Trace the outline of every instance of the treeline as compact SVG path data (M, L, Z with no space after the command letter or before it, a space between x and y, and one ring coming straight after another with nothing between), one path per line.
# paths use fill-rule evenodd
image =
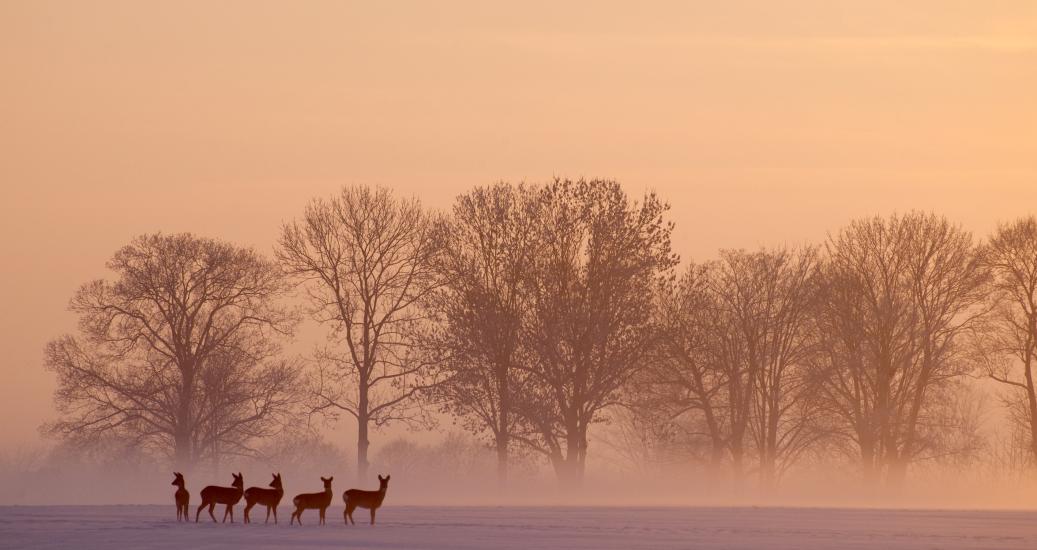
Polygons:
M272 258L225 242L186 234L138 236L108 261L115 278L86 283L70 301L80 328L47 344L44 363L58 378L55 399L61 418L43 430L83 449L135 447L169 459L179 467L260 453L264 442L306 425L306 417L350 418L357 423L357 475L366 479L371 430L394 423L428 426L445 412L493 446L502 483L516 454L540 456L564 486L580 485L586 469L592 425L622 417L637 427L638 437L679 451L679 460L772 486L808 456L848 460L867 481L899 484L912 464L968 454L981 445L979 410L970 396L978 377L1000 383L1009 420L1031 464L1037 461L1037 399L1033 371L1037 347L1037 219L1030 217L1002 225L984 241L936 214L911 213L851 221L817 245L720 251L718 260L682 265L671 248L668 206L652 192L632 201L617 182L556 180L543 186L495 184L460 195L448 213L432 212L383 188L347 187L333 197L314 199L297 219L284 225ZM327 328L327 343L307 358L288 358L282 347L305 315Z

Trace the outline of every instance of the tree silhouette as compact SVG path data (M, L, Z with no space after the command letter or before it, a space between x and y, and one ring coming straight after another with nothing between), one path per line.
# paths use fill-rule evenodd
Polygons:
M517 365L522 349L521 331L528 301L522 284L537 247L531 241L529 206L533 191L527 187L499 184L486 188L478 188L457 198L452 215L442 226L443 252L437 265L445 284L435 294L432 303L440 322L427 341L438 353L442 381L435 387L434 394L444 410L464 420L464 426L473 433L489 433L496 451L498 480L502 486L506 481L512 438L526 432L518 401L524 392L525 377Z
M339 194L329 199L313 199L300 219L284 225L277 254L285 271L304 283L314 319L331 327L330 344L318 354L314 410L333 416L343 413L357 419L357 478L367 479L370 425L380 426L396 421L413 422L424 414L413 398L422 387L429 364L416 339L428 317L422 303L440 283L433 264L439 249L433 230L433 221L417 200L394 198L386 188L344 187Z
M1009 401L1024 411L1020 419L1027 432L1032 460L1037 463L1037 358L1037 218L1030 216L1000 226L984 248L983 263L992 275L991 291L989 298L992 310L990 330L984 331L981 344L983 349L982 359L988 376L1010 389Z
M830 239L818 318L826 380L823 390L829 414L840 421L843 435L856 452L866 480L885 480L892 485L899 485L912 461L955 451L941 446L946 440L940 436L955 424L944 405L952 401L955 384L969 369L964 336L978 324L986 278L970 234L935 215L913 213L902 216L856 220Z
M520 363L533 381L526 396L523 416L531 423L536 435L523 440L549 459L561 483L570 486L581 485L585 468L588 426L601 418L600 412L617 402L619 391L635 372L644 367L655 336L653 296L658 285L669 279L678 260L669 247L672 225L663 219L667 206L651 193L633 204L615 181L557 180L537 192L531 223L536 251L525 281L529 292L529 313L522 332L528 344L528 358Z
M187 468L203 458L218 460L221 454L251 452L250 442L277 431L293 406L298 366L276 359L280 349L278 338L291 333L295 318L277 302L287 289L278 267L251 250L188 234L139 236L113 256L106 266L118 276L114 281L98 280L83 285L71 300L70 309L79 316L79 334L62 336L46 345L45 364L58 378L55 400L63 419L45 427L46 431L87 445L114 439L168 453L178 467Z

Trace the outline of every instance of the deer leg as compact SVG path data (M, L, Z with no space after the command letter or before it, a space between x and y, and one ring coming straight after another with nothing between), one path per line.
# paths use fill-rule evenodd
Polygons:
M348 526L349 525L348 514L348 507L343 511L344 524Z
M216 503L214 502L210 502L208 506L208 512L210 516L211 516L214 523L217 522L214 515L214 510Z
M275 524L279 523L278 522L277 513L277 506L273 506L273 515L275 520Z
M254 502L247 502L246 506L243 513L244 517L243 522L247 524L250 523L250 510L254 504Z
M371 515L371 523L369 523L373 526L375 523L375 515L376 509L372 507L370 511Z
M204 500L203 501L199 506L197 510L196 517L196 524L198 521L198 517L199 517L202 510L205 506L206 504Z
M353 513L355 510L355 506L353 506L348 508L348 516L349 520L352 525L356 525L353 517Z

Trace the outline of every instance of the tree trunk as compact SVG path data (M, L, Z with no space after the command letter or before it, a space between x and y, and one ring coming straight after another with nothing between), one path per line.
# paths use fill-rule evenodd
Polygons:
M357 447L357 480L360 484L367 479L369 465L368 458L369 444L369 432L370 414L368 408L368 388L366 382L366 377L361 377L359 388L359 394L357 416L358 424Z
M362 481L366 479L369 466L368 460L369 440L368 441L369 419L364 415L358 419L357 463L357 477L358 481Z
M716 476L720 473L724 452L724 441L719 436L714 436L711 440L710 458L708 467L711 478L716 479Z
M879 473L876 468L875 451L874 442L870 436L863 436L860 441L861 463L863 481L866 488L874 488L879 478Z
M1032 366L1033 362L1033 358L1030 353L1026 353L1024 359L1024 371L1028 404L1031 441L1031 451L1034 464L1037 464L1037 390L1035 390L1035 384Z
M508 376L509 371L507 361L497 361L496 380L500 404L499 428L496 436L497 454L497 468L498 488L503 491L507 486L510 436L510 411L511 407L510 390Z
M497 455L497 474L498 488L503 491L507 486L509 458L508 454L509 438L507 432L501 432L497 437L496 445Z
M176 426L174 436L174 460L176 468L183 471L191 471L193 466L192 432L191 413L194 389L192 373L182 371L183 379L181 389L179 406L177 412Z
M560 456L553 461L557 478L562 489L566 491L572 491L580 488L582 483L581 437L579 424L575 418L575 414L567 415L565 423L566 432L565 436L566 442L565 457Z

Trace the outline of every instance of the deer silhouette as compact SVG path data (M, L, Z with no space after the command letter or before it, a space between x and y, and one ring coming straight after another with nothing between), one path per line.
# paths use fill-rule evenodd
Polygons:
M382 504L386 495L388 485L391 475L383 477L379 475L380 488L376 491L370 491L355 489L351 489L344 492L343 499L345 503L344 518L344 522L348 525L351 523L355 525L352 515L354 510L358 507L370 509L371 519L370 525L375 525L375 519L376 511Z
M175 478L171 484L178 487L174 494L175 502L177 513L177 521L189 521L189 493L185 487L185 481L183 475L178 472L174 472Z
M215 523L216 521L213 511L216 504L226 504L226 508L223 520L225 523L229 513L231 520L233 524L233 506L239 502L243 494L243 477L240 472L237 474L232 474L234 480L231 487L213 486L207 486L200 493L202 501L197 510L196 515L196 524L203 508L208 507L208 512Z
M296 519L301 526L301 513L306 509L319 509L320 525L325 524L325 513L332 500L332 483L333 477L326 478L320 477L324 485L324 491L320 493L299 494L293 500L296 510L294 511L290 520L291 525Z
M277 521L277 508L283 496L284 492L281 476L278 472L277 474L273 474L273 479L269 485L272 489L256 487L251 487L244 492L244 497L246 501L246 506L244 510L244 523L251 523L250 518L250 511L257 503L266 506L267 510L265 524L269 520L272 509L276 525Z

